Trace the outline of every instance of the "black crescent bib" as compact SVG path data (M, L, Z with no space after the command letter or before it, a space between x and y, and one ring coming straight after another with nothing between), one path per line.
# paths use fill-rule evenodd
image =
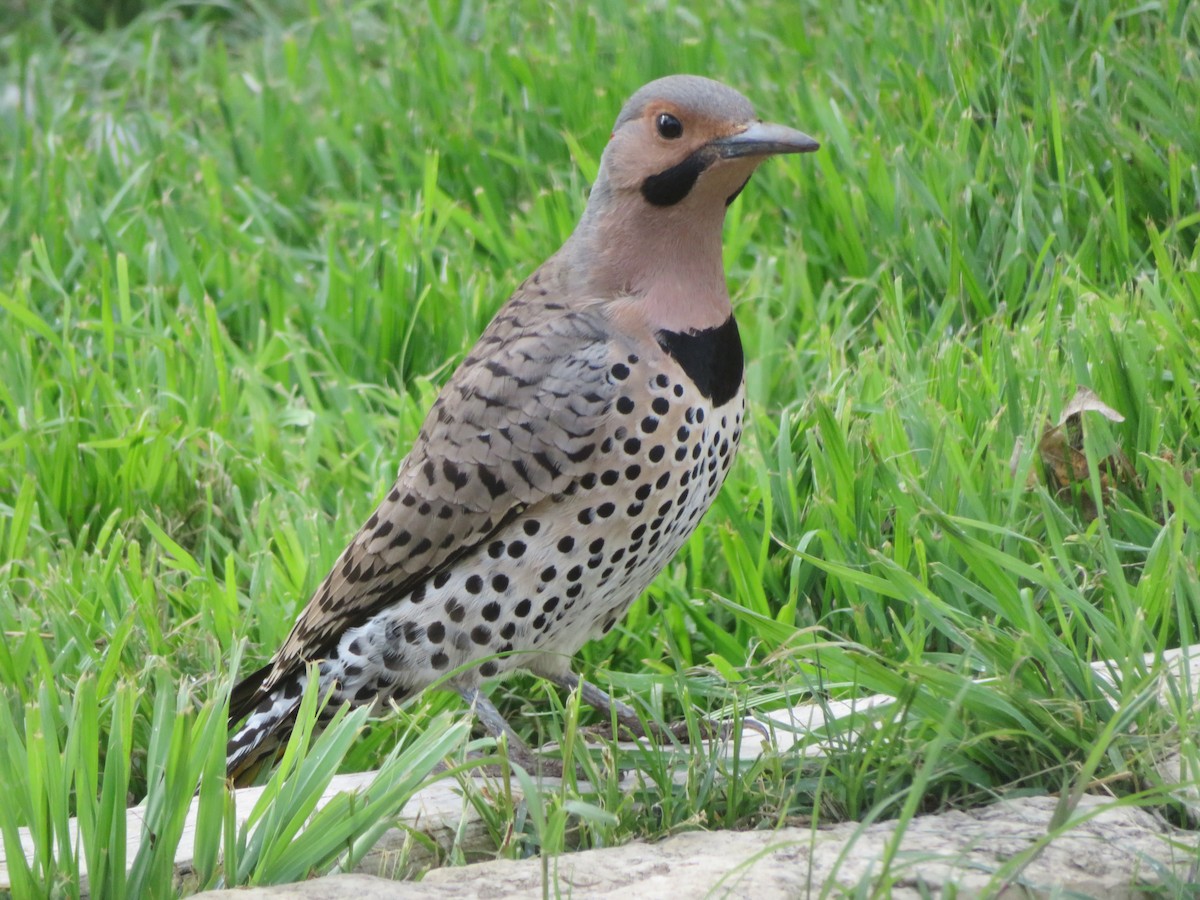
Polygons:
M715 407L723 406L737 394L742 381L744 366L744 355L735 318L731 315L721 326L705 330L684 332L658 331L656 337L659 346L678 363L703 396L709 399Z

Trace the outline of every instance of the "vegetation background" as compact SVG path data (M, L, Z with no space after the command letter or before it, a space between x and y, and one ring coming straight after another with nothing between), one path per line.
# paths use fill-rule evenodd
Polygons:
M278 880L336 864L351 839L388 820L403 790L321 848L299 842L306 802L324 774L394 763L415 786L439 757L465 751L467 720L455 696L436 692L357 737L358 716L288 758L250 827L238 828L220 780L224 696L234 670L263 660L390 481L439 386L513 287L571 232L619 104L647 79L677 71L704 73L742 89L764 115L820 137L818 155L771 161L729 212L725 261L749 360L750 427L734 474L696 536L619 627L581 653L583 672L659 719L885 692L897 703L801 740L827 745L821 760L779 753L737 774L697 750L671 748L636 761L646 774L637 792L616 790L611 753L587 760L595 786L488 808L499 854L551 852L679 830L893 817L1029 792L1062 792L1064 825L1080 792L1096 789L1183 821L1153 762L1180 747L1197 772L1192 698L1156 704L1162 649L1200 643L1200 503L1194 485L1200 408L1200 8L1184 0L1141 3L966 0L578 3L59 0L9 3L0 13L0 724L0 819L14 892L76 894L84 856L94 893L159 895L219 882ZM493 696L530 741L574 735L577 705L529 678L496 686ZM195 880L171 880L175 813L200 785L205 812ZM145 799L159 836L124 880L124 804ZM1123 419L1086 412L1053 430L1081 386ZM19 826L32 828L37 860L21 870L14 844ZM63 835L75 813L84 831L79 846ZM667 772L682 757L690 775L681 786ZM1088 665L1109 659L1115 687Z

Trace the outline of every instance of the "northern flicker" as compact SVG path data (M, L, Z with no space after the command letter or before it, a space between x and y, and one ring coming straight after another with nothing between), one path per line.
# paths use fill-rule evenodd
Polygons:
M699 76L672 76L646 84L625 104L616 121L582 219L566 243L516 289L439 394L387 495L343 552L268 665L238 683L231 699L230 725L246 719L228 744L227 768L235 779L278 750L291 728L311 662L317 662L322 694L332 688L334 701L385 707L436 684L462 693L490 732L516 737L479 687L486 680L521 668L571 689L580 686L570 659L585 642L610 630L687 539L717 494L736 454L744 423L743 352L723 273L722 232L725 211L766 156L815 151L819 144L798 130L759 121L749 100L723 84ZM636 714L592 685L582 685L582 698L632 725Z

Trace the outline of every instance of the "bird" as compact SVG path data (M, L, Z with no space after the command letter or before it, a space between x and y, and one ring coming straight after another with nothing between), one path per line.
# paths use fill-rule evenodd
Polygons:
M231 693L227 776L242 784L285 745L310 676L333 707L370 705L377 713L433 687L458 691L486 731L520 749L523 744L481 688L489 681L522 669L580 694L582 700L632 727L639 721L633 709L575 675L571 657L589 640L608 632L682 546L715 499L735 457L745 423L744 354L726 282L722 254L723 218L760 163L773 155L815 152L820 144L802 131L760 120L748 98L723 83L696 75L672 75L652 81L635 92L619 111L581 218L567 241L518 286L441 389L386 495L334 563L268 664L237 682Z

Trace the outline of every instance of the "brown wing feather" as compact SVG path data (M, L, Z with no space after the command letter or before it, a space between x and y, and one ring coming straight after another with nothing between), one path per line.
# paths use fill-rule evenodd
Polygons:
M494 320L439 395L386 498L347 547L299 617L255 694L262 695L310 660L321 658L343 633L404 596L481 543L532 504L567 489L583 472L605 438L609 410L617 391L610 369L626 352L614 342L606 316L596 308L566 313L550 304L526 303L518 296Z

